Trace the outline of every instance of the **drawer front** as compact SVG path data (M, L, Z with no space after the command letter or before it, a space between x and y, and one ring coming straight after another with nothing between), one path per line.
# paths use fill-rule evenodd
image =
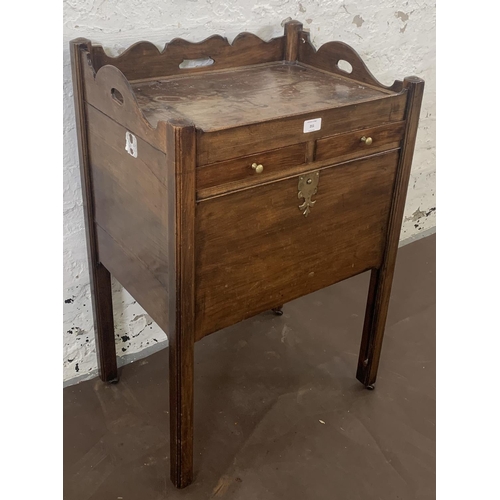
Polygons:
M387 153L345 163L319 170L317 192L312 198L313 204L306 218L298 206L305 201L298 196L299 175L199 202L196 214L196 339L226 326L379 265L381 261L399 153L396 149Z
M386 150L398 148L403 137L405 121L398 122L376 127L365 128L324 138L317 140L315 160L320 161L334 159L340 157L347 158L353 158L368 155Z
M302 165L306 162L306 143L302 143L283 148L243 157L197 168L196 173L197 196L200 199L215 195L242 187L254 185L281 177L290 167Z
M404 120L407 95L403 93L353 105L319 111L251 125L224 129L212 132L205 132L199 131L197 143L197 165L203 165L208 164L258 152L319 139L348 131L352 131L367 127L373 127ZM308 120L321 118L321 127L318 131L304 133L304 122Z

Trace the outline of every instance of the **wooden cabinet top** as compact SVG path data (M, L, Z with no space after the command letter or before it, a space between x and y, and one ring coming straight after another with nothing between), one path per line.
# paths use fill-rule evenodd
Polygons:
M231 42L217 34L197 43L175 38L161 50L150 42L138 42L116 57L109 56L102 47L84 38L71 42L79 47L84 75L85 101L131 129L135 134L165 152L164 124L168 122L195 126L199 134L211 135L210 144L213 152L227 143L227 136L220 137L220 142L212 141L214 134L250 126L243 134L257 137L263 148L268 147L264 139L272 133L279 147L302 141L295 133L287 140L278 135L290 136L288 130L297 130L299 122L289 129L280 122L297 118L304 120L317 117L304 115L317 113L330 126L315 137L308 135L307 140L337 133L340 121L349 128L361 127L364 119L369 125L372 117L359 115L356 123L348 124L352 109L360 105L370 114L381 115L386 122L398 120L405 105L406 88L402 81L397 80L390 86L383 85L372 75L355 50L340 41L329 42L316 49L298 21L290 21L285 26L285 35L265 41L250 33L241 33ZM197 159L201 164L230 158L230 152L210 154L201 140ZM256 150L254 144L245 147L245 140L232 135L242 148L240 154L249 154ZM369 103L384 102L382 111ZM209 63L197 67L192 62L200 60ZM258 124L268 124L268 128L253 130ZM342 116L335 110L350 107Z
M131 84L138 103L149 122L154 126L161 120L167 121L174 115L192 122L196 127L208 132L232 127L236 127L310 112L314 112L382 98L393 92L358 82L349 78L325 72L303 64L280 61L232 69L187 75L177 75L167 78L139 82Z

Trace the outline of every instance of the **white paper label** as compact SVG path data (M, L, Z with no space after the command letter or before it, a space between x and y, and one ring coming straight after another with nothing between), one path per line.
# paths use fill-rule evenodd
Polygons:
M317 119L313 119L304 121L303 133L307 133L321 130L321 125L322 119L320 118L315 118Z
M125 150L131 155L135 158L137 158L137 140L135 136L131 133L127 131L125 137L126 141Z

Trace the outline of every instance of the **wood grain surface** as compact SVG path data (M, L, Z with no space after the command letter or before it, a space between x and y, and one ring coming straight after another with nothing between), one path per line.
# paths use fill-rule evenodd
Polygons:
M138 157L134 158L125 149L125 137L126 129L88 105L90 160L94 182L95 222L124 248L138 259L147 270L166 288L168 281L167 216L166 155L138 138ZM120 281L125 280L121 272L115 277ZM140 297L134 297L141 303Z
M307 218L299 211L298 176L262 186L200 202L196 216L196 339L226 326L366 270L380 265L383 253L387 223L399 151L393 151L363 160L354 161L321 170L317 194L313 198L316 202Z
M302 31L298 51L299 49L298 59L303 63L323 70L331 74L336 74L358 82L370 85L380 90L385 90L389 92L399 92L403 89L403 85L401 81L397 80L389 87L382 85L373 75L369 70L359 55L353 48L341 41L335 41L327 42L317 49L313 45L310 40L310 34ZM350 66L350 72L338 66L340 61L346 61Z
M289 170L306 163L307 145L302 143L253 155L245 156L197 168L196 173L196 181L198 198L203 198L215 195L245 186L250 186L288 175ZM255 163L262 165L264 170L259 174L251 167Z
M221 71L214 71L208 74L195 74L132 84L132 88L140 108L151 124L155 126L158 121L170 118L173 112L177 116L196 124L197 128L208 132L251 124L290 116L333 108L386 97L387 93L334 75L298 64L278 62Z
M106 65L112 65L119 69L129 81L167 77L173 75L183 75L203 72L208 73L222 69L282 60L284 55L285 36L277 37L267 42L252 33L240 33L230 44L226 38L219 35L213 35L200 42L192 42L177 38L166 44L162 52L151 42L142 41L134 44L117 57L108 56L101 46L94 46L92 55L96 71ZM196 60L210 58L214 61L210 66L198 67L178 67L185 60Z
M165 333L168 332L169 318L167 305L169 298L167 289L135 254L114 239L98 225L96 227L100 258L109 271L130 294L138 302Z
M185 487L191 483L194 477L193 460L194 453L193 448L194 417L193 413L194 397L193 387L194 373L195 313L195 214L196 202L195 179L196 136L194 127L187 123L176 122L167 124L167 166L169 182L168 203L169 269L169 323L168 334L169 338L170 432L170 476L173 483L179 488Z
M83 211L84 215L88 262L94 326L96 350L99 374L102 381L109 382L118 380L118 376L115 341L111 281L109 270L103 265L99 257L95 220L95 210L93 196L94 185L89 157L89 127L88 118L85 107L85 85L84 76L85 68L82 63L82 54L87 53L90 46L88 41L84 39L78 39L70 42L70 48L75 112L82 191Z
M370 155L372 151L381 147L388 149L397 148L404 134L404 121L381 126L366 128L321 139L316 142L316 147L315 160L320 161L341 156L352 153L353 157ZM369 145L361 141L361 137L370 137L373 142Z
M372 387L376 381L389 304L401 228L416 139L424 86L424 81L417 77L404 78L404 86L408 91L408 105L405 116L406 122L404 140L398 165L395 187L390 209L389 220L385 237L383 261L380 266L373 270L370 285L365 316L365 320L358 362L357 377L365 386Z
M85 101L154 147L164 152L166 151L166 131L165 122L159 122L153 126L145 117L138 104L132 87L124 75L117 67L109 65L102 67L96 73L92 65L92 60L88 51L81 51L82 74L84 81L84 94ZM167 111L163 117L167 121L172 118Z
M305 141L311 141L336 134L385 124L404 120L405 107L407 98L406 93L382 96L379 100L363 102L325 110L305 113L301 115L294 115L278 119L207 133L198 131L197 156L197 164L201 165L225 160L243 155L248 155L280 147L284 147ZM321 119L321 129L313 132L304 133L304 120Z

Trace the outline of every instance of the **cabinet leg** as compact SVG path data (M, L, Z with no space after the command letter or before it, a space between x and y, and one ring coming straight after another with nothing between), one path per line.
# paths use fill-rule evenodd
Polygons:
M357 371L357 377L368 389L373 389L377 374L389 302L401 228L416 136L424 86L424 82L417 77L409 77L404 80L403 84L408 93L405 136L401 151L394 189L394 195L388 221L387 236L382 262L380 268L372 270L364 325Z
M111 286L111 279L108 270L99 262L97 240L94 223L95 219L93 200L93 193L87 135L87 123L85 111L84 92L84 81L81 58L81 51L83 47L87 48L87 41L74 40L71 45L72 70L77 133L83 200L90 278L96 347L100 379L107 382L113 382L118 380L115 344Z
M279 316L283 315L283 305L279 305L278 307L274 308L271 309L274 314Z
M386 321L392 282L392 272L390 276L377 269L373 269L371 275L365 317L360 350L356 378L370 390L374 389L379 363Z
M176 488L184 488L193 481L193 394L195 326L195 223L196 201L196 131L193 124L178 122L167 124L167 167L169 188L168 193L168 227L170 231L168 246L171 263L169 270L169 325L167 330L169 341L170 427L170 451L171 479Z
M118 377L114 331L111 279L110 274L106 268L101 264L91 262L92 272L91 286L92 290L92 299L96 348L99 368L99 375L102 381L107 382L118 382Z
M189 485L193 479L193 384L194 362L194 344L190 342L184 342L180 339L173 339L169 347L170 399L170 445L171 479L176 488L183 488Z

